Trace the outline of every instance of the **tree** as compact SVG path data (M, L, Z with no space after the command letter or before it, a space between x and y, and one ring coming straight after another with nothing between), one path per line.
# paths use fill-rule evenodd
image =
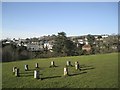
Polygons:
M67 55L68 56L75 55L76 47L76 45L70 40L66 40L65 44L66 50L64 50Z
M3 47L2 48L2 58L3 62L6 61L16 61L14 60L18 59L18 54L16 48L18 48L14 45L11 44L7 45Z
M79 41L75 41L75 46L76 44L75 49L75 55L82 55L83 53L82 46L84 46L84 44L81 44L77 42Z
M65 56L74 55L75 50L75 46L73 42L66 37L66 33L62 32L58 33L58 34L55 39L55 42L53 46L53 51L56 53L54 54L61 55Z
M9 44L2 46L2 58L3 62L8 61L13 61L25 59L29 59L30 57L30 53L28 52L26 47L24 46L20 46L16 47L18 46L13 43L12 43L10 44Z
M91 47L91 54L95 54L95 46L94 48L95 37L92 35L88 34L87 37L88 43Z
M89 34L87 35L88 43L92 46L95 40L94 36Z

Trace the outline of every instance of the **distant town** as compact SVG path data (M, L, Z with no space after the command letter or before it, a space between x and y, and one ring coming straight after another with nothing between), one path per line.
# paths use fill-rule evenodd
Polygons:
M50 36L49 34L48 36L42 36L42 37L38 37L38 38L36 38L34 37L34 38L26 38L26 39L21 39L19 38L19 39L13 38L13 39L9 39L7 38L7 39L3 39L3 40L1 40L2 46L3 47L3 54L5 54L5 55L3 55L3 59L4 59L4 56L6 58L7 55L6 54L8 54L6 53L6 54L4 53L4 51L7 52L7 50L9 50L9 49L5 49L6 46L13 45L14 47L16 47L16 50L18 48L20 49L21 46L23 48L24 47L24 49L21 50L22 53L26 55L25 53L27 51L27 52L33 52L35 54L34 56L37 57L37 55L39 56L38 58L46 56L45 57L47 57L48 52L49 53L49 57L51 57L55 55L54 51L56 51L59 55L56 56L62 55L60 54L59 53L62 53L63 54L64 53L64 55L63 56L70 56L73 55L74 56L74 55L87 55L87 54L96 54L96 53L109 53L109 52L115 52L119 50L119 47L118 46L120 46L118 45L119 43L118 43L118 35L108 35L106 34L106 35L90 35L89 33L88 35L83 35L83 36L71 36L71 37L68 37L66 36L66 33L62 32L64 35L62 36L61 37L66 37L68 41L68 40L71 41L71 43L73 43L71 44L71 48L70 48L71 50L68 49L68 47L70 47L70 44L68 43L69 45L68 46L65 46L61 44L62 43L67 42L60 39L59 39L56 41L56 38L58 38L58 36L60 36L60 35L52 35ZM62 50L62 46L63 46L63 48L66 47L66 49L68 49L68 50L64 51L65 49L63 49L63 51L55 50L55 47L54 46L56 45L56 48L61 47L61 48L58 48ZM70 54L66 51L73 52L74 54L72 54L71 53ZM76 47L76 49L73 49L73 51L71 51L72 50L72 47ZM50 53L54 53L54 55L51 56L51 54ZM57 41L58 43L61 42L60 44L56 44ZM38 53L39 52L40 55L36 54L36 52ZM40 56L40 55L45 54L44 56ZM72 44L74 44L75 46L72 46ZM59 32L58 34L60 34ZM11 51L13 51L10 49ZM22 52L22 50L24 51ZM91 52L91 50L93 51ZM73 52L74 50L75 52ZM93 50L93 49L95 49ZM25 50L27 50L25 51ZM45 52L47 52L45 53ZM75 54L75 53L77 53ZM60 38L60 37L59 37ZM60 45L61 44L61 45ZM58 45L59 45L59 46ZM5 49L5 50L4 49ZM23 52L24 52L24 53ZM19 53L20 54L20 53ZM27 54L28 55L28 54ZM9 55L8 55L9 56ZM24 55L23 55L24 56ZM32 55L33 56L33 55ZM25 59L26 59L26 58Z
M16 38L11 39L7 38L8 39L3 39L2 42L3 45L10 44L15 44L18 48L19 46L23 46L27 47L27 50L32 51L40 51L44 49L45 47L49 48L47 49L51 51L49 52L53 52L52 49L53 45L55 41L54 38L55 38L54 34L53 36L47 35L49 36L44 36L37 38L30 38L22 39L18 38L20 39L14 39ZM83 35L85 36L74 36L68 37L72 42L76 42L77 39L77 48L79 45L83 45L82 49L89 50L90 48L89 44L88 43L87 35ZM93 35L95 39L94 43L92 44L96 44L94 45L98 46L96 42L98 41L102 41L103 43L107 43L108 38L114 37L112 38L117 40L119 38L115 35ZM114 45L110 47L114 48L112 49L117 49L117 45ZM101 46L100 48L105 48Z

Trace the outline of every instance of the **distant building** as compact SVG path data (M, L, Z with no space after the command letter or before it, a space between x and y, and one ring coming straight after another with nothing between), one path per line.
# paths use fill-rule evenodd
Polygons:
M44 43L44 48L46 48L47 46L48 50L51 50L53 46L54 45L52 45L48 43Z
M107 38L109 36L107 35L103 35L102 38Z
M83 44L84 44L84 43L83 39L78 39L78 43Z
M90 51L91 49L91 47L88 43L86 46L85 44L82 48L82 50Z
M33 44L32 46L32 44L28 44L27 47L28 50L31 51L39 51L43 50L43 47L41 45L37 45Z

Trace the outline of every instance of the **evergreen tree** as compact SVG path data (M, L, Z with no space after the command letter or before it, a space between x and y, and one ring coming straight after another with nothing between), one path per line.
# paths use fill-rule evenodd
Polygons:
M55 42L53 47L53 51L59 55L68 56L70 55L74 55L75 49L75 44L70 40L66 37L66 33L62 32L61 32L59 33L58 34L56 38L55 37Z

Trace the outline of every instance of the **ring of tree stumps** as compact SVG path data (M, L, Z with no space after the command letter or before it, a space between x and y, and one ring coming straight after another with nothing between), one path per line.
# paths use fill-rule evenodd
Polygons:
M34 75L33 75L35 79L41 79L40 75L40 71L38 70L39 66L37 62L35 65ZM72 66L70 61L68 61L67 60L66 65L64 68L63 76L69 76L68 69L69 66ZM17 77L20 77L20 72L19 74L20 71L18 67L13 67L13 71L12 69L14 75ZM75 63L75 69L77 70L81 70L80 67L79 63L78 62L77 60ZM50 62L50 67L56 67L55 62L53 61ZM24 67L25 71L26 71L30 70L28 69L28 65L25 65Z

